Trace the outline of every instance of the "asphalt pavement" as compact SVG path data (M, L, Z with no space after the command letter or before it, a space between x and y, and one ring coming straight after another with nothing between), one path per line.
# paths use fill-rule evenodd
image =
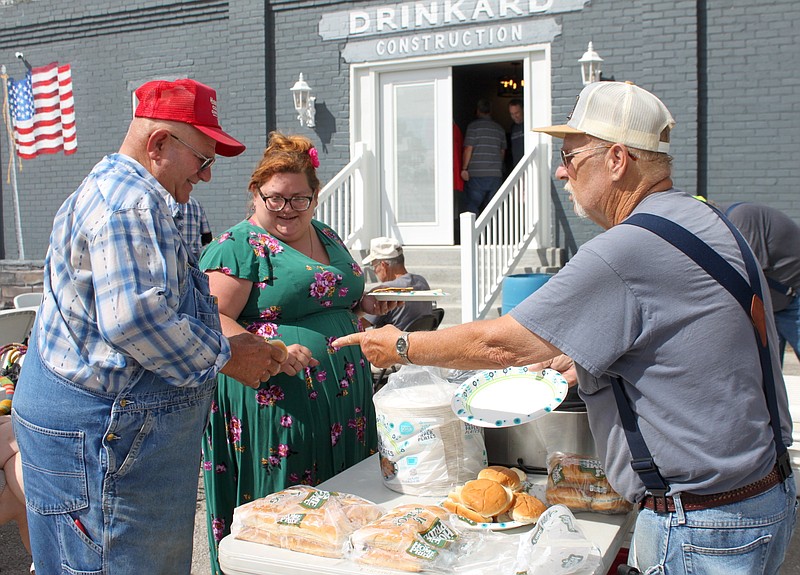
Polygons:
M16 525L12 522L0 527L0 549L2 553L0 560L0 574L7 575L28 575L31 560L20 540ZM197 512L195 521L194 548L192 566L190 575L211 575L211 571L208 556L208 544L205 517L205 497L201 478L199 484L197 500ZM786 575L800 575L800 529L796 529L781 574ZM790 349L785 356L784 373L790 375L800 375L800 363Z

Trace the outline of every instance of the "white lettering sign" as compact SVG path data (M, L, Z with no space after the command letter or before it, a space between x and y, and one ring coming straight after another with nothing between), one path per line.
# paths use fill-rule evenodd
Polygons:
M465 27L443 31L385 37L356 41L349 41L341 53L345 61L351 63L383 60L403 57L462 52L466 51L550 42L561 33L561 26L552 18L544 18L511 23L505 25Z
M319 34L325 40L330 40L392 34L404 32L415 32L459 24L494 24L515 19L582 10L591 0L427 0L372 7L368 9L336 12L323 15L319 24Z

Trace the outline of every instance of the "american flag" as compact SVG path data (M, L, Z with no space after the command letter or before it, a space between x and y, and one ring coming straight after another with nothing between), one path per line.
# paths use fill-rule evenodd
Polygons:
M75 153L77 144L73 92L70 64L60 65L56 62L45 66L32 68L22 80L9 79L8 85L9 101L9 110L11 115L17 154L23 159L31 159L40 154L62 151L67 155Z

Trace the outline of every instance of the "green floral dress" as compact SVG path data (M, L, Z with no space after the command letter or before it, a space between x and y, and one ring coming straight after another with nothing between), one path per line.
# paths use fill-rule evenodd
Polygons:
M254 390L223 374L218 375L218 386L203 444L203 466L212 567L219 574L218 542L229 533L234 507L296 484L317 485L376 452L376 433L370 368L357 345L335 351L329 344L338 337L361 329L353 311L364 291L364 275L336 233L320 222L311 221L330 258L330 265L324 265L299 252L246 220L236 225L207 245L200 261L201 270L216 270L253 282L253 290L238 320L248 331L289 344L299 343L309 348L319 365L293 377L281 373Z

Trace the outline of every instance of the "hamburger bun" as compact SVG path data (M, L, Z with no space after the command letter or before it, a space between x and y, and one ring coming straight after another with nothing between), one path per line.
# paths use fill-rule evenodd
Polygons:
M521 480L519 475L511 469L503 466L495 465L482 469L477 476L478 479L488 479L499 483L507 487L513 491L518 491L521 487Z
M486 517L490 517L499 515L509 509L513 501L513 492L507 487L493 480L481 478L469 481L465 483L460 492L460 498L463 504L467 507Z
M441 503L442 507L460 517L476 523L485 523L493 521L491 517L485 517L463 505L463 504L448 497L448 498Z
M526 493L515 493L513 504L511 510L511 516L513 520L521 523L528 524L536 522L541 514L546 510L546 505L539 499Z

